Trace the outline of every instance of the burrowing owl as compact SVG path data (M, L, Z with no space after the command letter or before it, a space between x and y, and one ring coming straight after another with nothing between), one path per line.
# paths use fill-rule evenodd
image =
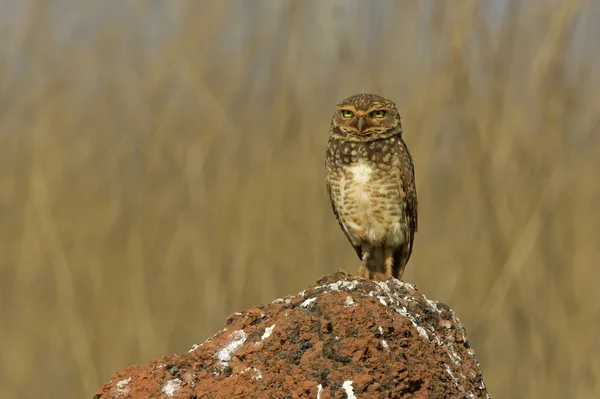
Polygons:
M331 124L329 141L326 153L326 184L334 213L340 225L362 262L359 273L363 277L381 280L391 277L401 278L412 251L414 235L417 230L417 199L412 158L403 140L400 116L395 104L391 101L373 94L356 94L342 101L337 105Z

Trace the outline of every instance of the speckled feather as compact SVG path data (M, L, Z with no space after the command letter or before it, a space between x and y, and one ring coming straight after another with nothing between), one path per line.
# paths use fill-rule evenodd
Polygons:
M328 146L326 153L327 188L334 214L344 233L354 248L359 258L363 259L363 244L371 245L375 254L376 249L381 249L381 255L370 263L369 271L372 278L383 270L383 251L387 249L393 251L394 264L393 275L399 279L412 253L414 235L418 228L417 199L412 158L403 140L399 114L394 103L379 96L367 94L358 94L339 103L332 121ZM367 120L364 130L359 133L354 119L346 121L338 116L341 109L349 109ZM380 123L365 116L374 109L384 109L391 114Z

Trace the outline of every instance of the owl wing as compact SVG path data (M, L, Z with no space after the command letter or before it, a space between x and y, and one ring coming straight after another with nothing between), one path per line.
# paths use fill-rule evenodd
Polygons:
M414 166L412 158L403 141L401 143L402 147L403 145L401 169L400 174L402 188L405 194L406 213L409 218L409 245L405 254L405 262L407 262L411 256L414 239L414 235L418 230L418 207L417 196L414 173Z
M340 219L339 214L336 208L334 200L332 195L330 183L328 177L326 180L326 187L332 209L336 219L342 230L358 255L359 259L362 259L362 248L359 246L353 244L348 232L346 228Z

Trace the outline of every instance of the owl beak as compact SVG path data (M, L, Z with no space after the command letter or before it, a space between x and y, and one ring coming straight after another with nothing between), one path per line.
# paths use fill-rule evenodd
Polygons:
M360 132L361 134L365 125L365 120L362 116L358 118L358 123L357 125L359 134Z

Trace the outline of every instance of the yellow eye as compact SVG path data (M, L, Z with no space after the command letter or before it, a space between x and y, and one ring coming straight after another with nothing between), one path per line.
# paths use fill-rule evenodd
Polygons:
M373 118L382 118L384 116L386 112L383 110L376 110L370 113Z
M349 118L353 117L354 113L352 111L346 110L342 110L342 112L341 112L343 117L345 118Z

